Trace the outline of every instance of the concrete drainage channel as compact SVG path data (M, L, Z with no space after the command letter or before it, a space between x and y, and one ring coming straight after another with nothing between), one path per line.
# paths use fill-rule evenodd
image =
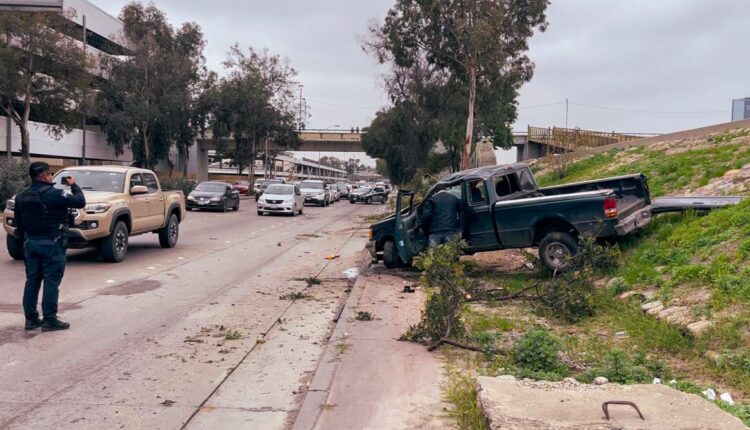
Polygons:
M350 279L351 291L342 309L338 312L335 320L336 324L330 336L325 350L318 364L311 382L307 390L302 404L294 421L293 430L309 430L313 429L321 413L321 406L326 404L330 389L339 364L336 343L345 340L353 323L355 311L364 291L364 282L359 281L362 274L368 269L371 264L367 258L367 263L362 265L355 278Z

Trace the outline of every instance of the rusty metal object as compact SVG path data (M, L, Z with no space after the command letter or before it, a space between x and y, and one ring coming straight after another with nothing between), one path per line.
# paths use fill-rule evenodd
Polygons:
M645 421L644 417L637 405L633 402L629 401L621 401L614 400L610 401L607 401L602 404L602 409L604 413L607 420L610 421L610 416L608 411L608 407L610 404L619 405L627 405L633 407L636 411L641 419Z

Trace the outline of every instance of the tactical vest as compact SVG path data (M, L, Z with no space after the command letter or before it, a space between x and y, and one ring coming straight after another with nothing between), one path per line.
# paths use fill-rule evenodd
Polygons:
M50 186L39 189L28 188L16 196L15 201L15 205L19 208L23 218L22 222L24 230L29 233L35 233L42 232L49 229L48 221L48 213L46 205L42 202L42 196L54 187Z

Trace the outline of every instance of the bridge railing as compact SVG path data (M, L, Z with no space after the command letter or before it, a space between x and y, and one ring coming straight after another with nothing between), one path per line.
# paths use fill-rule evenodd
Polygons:
M545 128L528 126L527 137L528 141L537 143L566 152L574 151L584 149L589 149L616 143L637 139L645 136L642 135L630 134L625 134L613 132L604 132L588 130L557 127Z

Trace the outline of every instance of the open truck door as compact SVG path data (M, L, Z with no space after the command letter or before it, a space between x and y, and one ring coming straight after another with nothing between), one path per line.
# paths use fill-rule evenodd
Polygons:
M415 256L424 249L427 243L426 238L420 228L420 218L414 204L414 193L410 191L399 191L396 200L395 227L395 243L401 262L408 264L412 261Z

